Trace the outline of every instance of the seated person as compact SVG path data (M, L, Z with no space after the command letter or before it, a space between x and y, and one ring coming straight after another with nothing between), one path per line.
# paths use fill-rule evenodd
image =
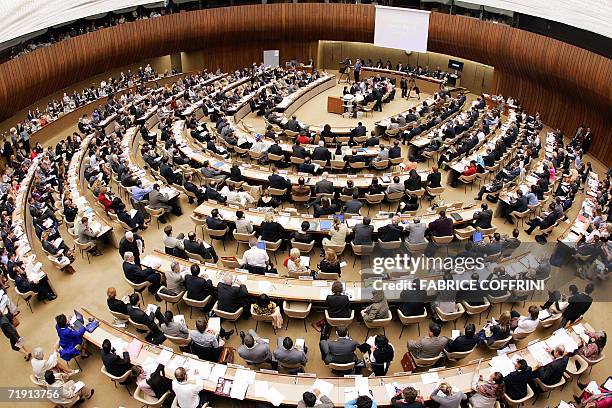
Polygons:
M335 281L332 285L331 289L332 293L331 295L327 295L325 302L329 316L333 318L346 318L350 317L351 313L350 301L348 296L344 293L344 289L343 284L339 281Z
M161 324L165 322L165 319L161 312L159 307L156 307L155 312L152 311L148 314L140 308L140 298L137 293L133 293L135 294L130 295L128 309L128 315L132 321L139 324L146 325L151 332L155 334L161 333L159 326L155 323L155 319L157 319L158 323Z
M374 338L374 344L373 346L367 343L368 342L362 344L358 347L363 353L367 353L369 356L372 372L377 376L382 376L386 375L394 356L394 349L385 335L376 335Z
M213 246L209 245L198 239L196 239L196 234L191 230L188 234L188 239L183 241L183 245L185 250L189 253L197 254L206 259L211 259L216 264L218 260L218 256Z
M324 256L318 265L319 272L328 273L336 273L339 277L341 274L341 268L339 260L337 255L335 251L331 249L324 250Z
M131 377L135 383L142 391L147 396L159 399L167 392L171 391L171 398L174 393L172 391L172 380L166 376L164 369L165 367L161 364L157 364L156 368L151 372L145 370L142 366L134 365L131 372Z
M249 294L245 284L234 283L234 276L230 274L226 274L223 279L223 282L219 282L217 286L218 300L218 309L228 313L234 313L243 307L243 318L248 318L250 315L250 304L248 296Z
M352 196L351 200L347 201L342 210L343 213L354 214L359 215L361 209L363 205L359 199L358 193L356 191Z
M576 351L579 355L588 359L593 360L598 358L605 347L607 339L606 331L599 331L595 332L585 331L586 335L590 338L588 341L581 340L578 350Z
M485 328L480 331L484 334L485 341L489 344L499 340L506 339L511 335L510 321L511 315L509 311L506 311L502 313L497 321L493 320L485 325Z
M267 251L258 247L259 240L255 237L251 237L249 241L249 249L244 252L240 263L243 269L247 269L249 272L262 275L266 273L278 273L270 261Z
M336 328L337 340L321 340L319 344L322 358L325 364L334 363L342 364L354 362L358 361L355 351L357 349L358 343L350 338L346 327L340 326Z
M311 391L307 391L303 393L302 398L297 405L298 408L333 408L334 404L332 400L327 396L323 394L318 389L314 389ZM317 399L321 400L319 404L317 404Z
M276 303L272 302L266 294L261 294L258 298L256 302L253 306L253 313L260 316L271 316L272 320L272 326L277 329L282 328L283 324L283 320L282 316L280 312L280 307L277 306Z
M520 333L530 333L534 332L537 328L539 324L539 309L536 305L532 305L528 308L529 316L521 316L517 311L513 310L511 312L511 328L513 329L513 333L519 334Z
M310 223L307 221L303 221L300 226L300 231L297 231L293 233L292 238L294 241L301 243L308 244L312 242L313 240L313 236L308 231L310 227Z
M141 266L134 264L134 257L133 253L128 251L124 253L123 271L126 278L131 282L137 284L141 284L147 281L151 283L147 288L150 293L153 294L158 298L157 292L161 286L161 275L149 267L143 270Z
M532 378L529 384L533 391L538 394L544 391L535 383L535 379L539 379L543 384L550 385L557 384L562 379L568 364L570 356L565 353L565 348L563 345L559 345L553 350L546 350L552 355L553 361L545 365L541 366L538 363L533 369Z
M199 301L203 300L210 295L214 295L214 287L211 281L206 274L200 275L200 268L198 264L192 264L190 268L190 274L186 274L184 278L184 283L188 298Z
M372 299L373 303L362 309L361 314L364 321L370 323L377 319L382 319L387 317L389 313L389 307L386 299L382 290L372 290Z
M57 296L52 289L49 283L48 278L46 275L38 281L28 279L26 272L20 266L16 265L14 270L15 276L15 288L22 293L32 292L36 293L38 299L42 301L47 300L56 300Z
M392 408L424 408L423 401L422 397L419 397L418 392L414 387L408 386L403 389L398 391L391 399L391 404Z
M55 404L60 404L66 406L72 406L82 399L90 400L93 395L95 390L85 386L81 387L77 392L75 385L77 384L72 380L64 380L61 375L56 374L51 370L47 370L44 375L45 382L49 397L49 400Z
M61 361L59 354L56 350L45 360L44 351L42 347L37 347L32 350L32 358L30 361L32 367L33 375L38 381L44 381L44 376L46 371L49 370L53 371L57 375L61 375L64 380L68 380L72 375L79 374L80 370L72 370Z
M394 216L391 221L391 223L379 228L378 231L380 241L385 242L389 242L400 241L403 233L404 229L400 224L400 216Z
M279 336L278 341L277 349L272 353L275 360L282 364L289 365L301 364L302 368L288 370L293 374L302 371L307 362L306 348L303 349L294 344L293 340L289 337L282 338Z
M449 341L446 346L446 350L450 352L465 352L473 349L477 344L476 329L474 324L470 323L465 328L464 334L457 337Z
M221 327L220 333L216 333L213 329L207 327L207 320L203 318L198 318L196 321L196 328L188 331L189 336L192 340L192 343L194 350L198 356L205 354L212 361L217 361L222 348L234 332L234 330L226 331ZM200 350L200 355L196 352Z
M407 193L400 201L396 212L404 214L405 213L417 211L419 207L419 200L417 196L413 194Z
M246 335L241 331L241 336L243 339L243 344L238 347L238 355L248 363L253 364L259 364L272 361L272 354L270 351L269 344L258 336L254 330L250 329Z
M189 332L187 328L184 320L175 321L173 313L168 309L164 314L164 322L160 326L161 331L166 335L172 337L187 339L189 335Z
M306 275L310 275L311 273L310 269L307 265L303 265L302 262L301 254L300 250L296 248L291 248L289 257L286 259L285 264L288 270L290 276Z
M504 377L505 393L513 400L519 400L525 398L528 393L527 387L532 375L532 370L525 359L519 358L514 363L515 370Z
M130 354L124 350L121 356L117 355L115 349L113 348L109 339L104 339L102 343L101 356L104 367L109 374L119 377L131 370L132 366L130 362Z
M449 341L449 339L445 336L440 336L441 331L441 327L439 324L432 322L429 326L429 335L419 340L408 340L408 350L413 358L418 358L418 359L435 357L441 354Z

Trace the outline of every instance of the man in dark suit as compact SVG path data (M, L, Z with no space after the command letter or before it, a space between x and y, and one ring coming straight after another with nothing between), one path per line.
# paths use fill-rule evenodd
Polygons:
M184 177L183 188L184 186L185 190L195 195L198 205L202 203L202 202L206 200L206 190L203 189L195 185L192 181L192 175L186 173Z
M318 181L315 185L315 194L333 194L334 192L334 187L333 182L332 182L327 179L328 178L328 174L329 173L325 172L321 175L321 180Z
M122 357L118 356L115 351L112 347L109 339L104 339L102 345L101 357L105 368L108 373L114 376L119 377L123 375L132 368L132 364L130 362L130 356L127 351L123 351Z
M357 357L355 353L358 343L351 339L348 335L348 331L346 327L341 326L336 329L338 339L334 341L325 340L321 340L319 344L322 357L325 364L334 363L344 364L343 363L357 362Z
M295 157L303 159L307 156L308 152L307 151L304 147L300 145L300 142L296 140L294 145L292 147L292 156Z
M191 274L185 276L185 286L187 293L187 297L190 299L202 301L209 295L214 294L214 287L211 280L206 277L200 277L200 267L196 264L192 264L190 270ZM213 302L208 302L212 306Z
M346 203L342 210L344 213L353 214L360 214L360 211L363 205L359 200L357 191L352 195L352 199L347 202Z
M314 148L312 155L312 160L316 160L329 161L331 158L331 152L325 146L324 141L320 141L318 146Z
M441 174L439 171L437 166L433 166L431 171L427 176L427 186L431 188L436 188L441 187Z
M536 365L533 372L532 379L530 382L530 386L535 393L539 393L543 392L540 387L533 380L538 379L547 385L553 385L558 383L563 377L569 361L569 355L565 355L565 349L563 345L559 345L555 349L551 351L553 361L543 366Z
M480 211L476 211L473 215L473 226L476 228L488 229L492 227L491 221L492 223L493 212L489 209L487 203L482 203Z
M439 218L429 223L428 227L426 231L426 235L431 236L438 236L436 237L445 236L449 236L453 235L453 220L447 217L445 211L441 211L439 214Z
M550 204L549 210L543 218L537 217L527 222L530 227L524 231L528 233L526 234L531 234L535 228L540 227L541 230L548 228L555 224L555 223L559 217L558 211L555 211L554 202Z
M125 277L130 281L137 284L143 283L147 281L151 283L148 287L149 293L155 294L156 298L160 301L158 297L157 292L161 285L161 276L149 267L143 270L141 266L134 264L134 255L129 251L124 254L123 270Z
M224 220L219 212L216 208L212 210L210 215L206 217L206 224L209 229L216 230L225 230L228 226L228 221Z
M397 140L395 141L394 142L394 146L389 149L388 155L389 159L394 159L400 157L401 157L401 148L399 145L399 141Z
M391 223L384 226L378 229L379 239L383 242L390 242L397 241L401 240L401 237L404 229L399 223L401 219L397 216L393 216Z
M146 325L153 334L161 333L159 326L155 322L156 318L159 324L160 325L166 322L158 306L155 311L148 314L139 308L139 298L138 294L134 293L129 296L128 315L132 321L139 324Z
M181 185L183 180L181 173L175 173L170 165L168 164L169 160L167 157L164 157L160 166L160 175L166 179L169 184Z
M296 116L292 116L292 118L286 122L285 128L294 132L299 132L300 130L300 126L298 121L297 120Z
M269 176L268 175L269 186L270 188L279 189L284 189L288 188L289 189L291 188L291 184L289 180L278 174L278 171L275 167L272 172L273 174Z
M352 131L352 135L355 137L361 137L366 135L367 134L367 130L365 126L363 126L362 122L358 122L358 125Z
M353 227L353 241L355 245L371 245L373 241L372 240L372 236L374 228L371 224L371 219L369 216L365 216L361 224L358 224Z
M315 166L311 162L311 158L309 157L305 157L304 162L299 165L298 168L298 172L310 174L314 175L315 173L316 175L316 170Z
M585 288L585 293L580 293L575 285L570 285L570 291L571 295L568 299L568 306L563 311L562 328L569 322L573 322L586 313L590 307L593 301L592 297L590 295L594 290L594 285L590 282Z
M532 369L528 365L526 360L522 359L517 359L514 364L515 370L504 377L505 392L512 400L519 400L525 397L528 393L527 386L532 376Z
M248 297L248 290L244 284L234 285L233 275L227 274L224 278L223 282L219 282L217 287L218 297L218 308L223 311L231 313L236 312L239 308L243 307L243 312L242 317L247 320L250 316L250 303Z
M183 240L184 250L190 253L198 254L204 258L212 258L214 263L218 262L218 257L215 250L213 246L209 245L207 248L202 241L196 239L196 234L192 231L188 233L188 240Z
M476 346L478 340L475 334L475 325L471 323L465 327L465 334L457 337L453 340L449 341L446 346L446 350L450 352L463 352L471 350Z
M127 231L124 236L121 240L119 244L119 254L123 259L126 252L131 252L134 256L134 261L136 265L140 265L140 247L144 247L144 241L139 235L134 233L131 231Z

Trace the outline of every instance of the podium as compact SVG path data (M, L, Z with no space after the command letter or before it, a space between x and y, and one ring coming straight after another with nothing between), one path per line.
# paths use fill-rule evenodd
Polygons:
M330 113L334 113L342 115L344 113L343 100L341 97L333 96L328 96L327 108L327 112Z

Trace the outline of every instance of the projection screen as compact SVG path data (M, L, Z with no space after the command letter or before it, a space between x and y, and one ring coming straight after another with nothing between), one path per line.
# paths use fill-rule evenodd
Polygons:
M429 20L430 12L426 11L383 6L376 5L374 45L390 48L401 49L408 51L427 52L427 47Z

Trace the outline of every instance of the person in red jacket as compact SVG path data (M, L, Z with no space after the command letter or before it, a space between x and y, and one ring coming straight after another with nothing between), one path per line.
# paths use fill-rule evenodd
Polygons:
M470 176L476 174L477 172L476 162L472 160L469 165L470 166L466 166L465 169L462 174L464 176Z

